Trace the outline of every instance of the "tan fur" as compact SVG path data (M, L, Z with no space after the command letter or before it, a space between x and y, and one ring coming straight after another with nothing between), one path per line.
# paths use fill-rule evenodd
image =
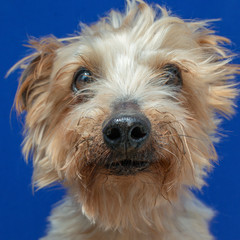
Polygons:
M218 159L213 145L218 140L217 127L221 121L220 114L227 116L232 115L237 90L233 82L234 74L239 73L239 67L230 63L232 55L221 45L229 39L215 35L214 31L208 29L209 21L185 21L169 14L167 10L158 6L152 7L141 1L127 1L127 10L124 14L114 11L94 25L89 27L84 25L80 35L63 39L52 37L31 41L31 45L36 51L15 65L10 72L19 67L24 69L15 100L16 108L19 113L26 111L25 135L23 151L27 159L32 153L34 168L33 181L38 189L57 183L63 184L68 190L69 196L54 210L50 219L50 228L44 240L111 239L122 240L135 239L188 240L213 239L208 229L208 223L214 213L197 200L189 188L201 188L205 183L205 178L212 165L212 161ZM115 157L104 143L102 136L102 125L111 115L113 110L112 105L120 99L138 102L141 112L150 120L152 127L151 135L146 145L138 153L139 158L146 160L150 154L156 161L147 170L134 175L118 176L110 174L109 170L102 167L105 162ZM78 94L73 94L71 87L73 76L79 67L85 67L93 73L95 80ZM183 88L179 91L165 83L163 67L169 63L173 63L181 69Z

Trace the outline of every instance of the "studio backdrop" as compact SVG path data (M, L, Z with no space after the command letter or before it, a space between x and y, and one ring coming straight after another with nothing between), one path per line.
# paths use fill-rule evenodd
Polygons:
M82 0L54 1L43 0L39 1L25 0L1 1L0 16L0 40L1 58L0 71L1 81L0 104L0 124L1 128L0 135L0 156L1 160L0 175L0 240L37 240L45 234L48 217L54 204L63 198L65 191L60 185L36 191L31 185L32 169L32 161L26 164L21 152L21 147L24 115L19 117L12 108L20 74L18 70L13 73L6 79L5 76L8 70L19 60L30 52L25 46L29 37L33 36L37 38L48 35L53 35L60 38L68 36L80 30L79 22L90 24L95 22L112 8L123 11L125 4L124 0L98 0L86 1ZM240 216L240 114L237 113L230 121L226 120L222 123L221 140L216 146L220 161L214 164L214 168L207 179L208 186L203 187L202 192L195 192L202 200L206 204L215 209L216 215L211 224L211 230L217 240L239 240ZM236 54L240 54L240 0L234 0L181 0L154 0L153 2L166 7L174 14L184 19L218 19L213 24L217 34L229 38L232 42L229 47ZM236 63L240 63L238 56L232 60ZM235 109L239 112L240 108Z

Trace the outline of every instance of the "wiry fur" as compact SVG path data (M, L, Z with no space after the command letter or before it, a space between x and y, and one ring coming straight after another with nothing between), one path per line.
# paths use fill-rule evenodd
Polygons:
M34 168L33 182L39 189L57 182L67 187L69 195L52 213L48 234L43 240L121 239L204 240L213 239L208 229L208 222L213 216L212 211L198 201L190 191L190 187L201 188L204 183L204 179L213 162L217 158L213 145L218 139L216 130L220 122L220 114L225 116L233 113L233 101L238 93L232 81L239 67L230 63L232 55L221 45L229 39L215 35L214 31L208 28L209 21L186 21L170 15L165 9L158 6L154 8L141 1L127 1L127 10L124 14L114 11L91 27L82 26L82 32L77 36L61 39L51 37L30 41L31 45L36 51L15 65L10 71L20 67L25 69L21 77L15 102L18 113L26 110L25 137L23 151L27 159L32 153ZM137 157L148 161L149 155L155 161L147 170L134 175L116 176L102 166L108 161L117 157L105 146L102 136L102 124L112 115L114 103L122 100L137 102L142 113L150 120L152 127L151 135L146 146L139 151ZM71 87L73 76L79 67L85 67L93 73L95 80L77 95L72 92ZM181 69L183 84L181 90L166 84L166 76L163 71L163 66L172 62Z

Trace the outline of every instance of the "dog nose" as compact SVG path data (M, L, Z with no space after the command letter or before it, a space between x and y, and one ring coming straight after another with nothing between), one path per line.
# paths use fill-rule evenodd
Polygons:
M129 152L140 148L147 140L150 134L151 126L150 122L147 117L142 114L135 114L133 115L124 115L116 116L112 118L107 122L103 128L103 137L106 144L111 149L119 151L123 153Z

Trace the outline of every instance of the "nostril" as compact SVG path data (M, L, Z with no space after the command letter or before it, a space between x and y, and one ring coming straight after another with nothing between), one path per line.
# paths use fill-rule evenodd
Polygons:
M144 138L147 134L146 130L142 127L138 126L137 126L133 128L131 132L130 137L135 140L140 140Z
M117 128L109 128L106 133L107 138L110 140L115 141L121 138L121 133L119 129Z

